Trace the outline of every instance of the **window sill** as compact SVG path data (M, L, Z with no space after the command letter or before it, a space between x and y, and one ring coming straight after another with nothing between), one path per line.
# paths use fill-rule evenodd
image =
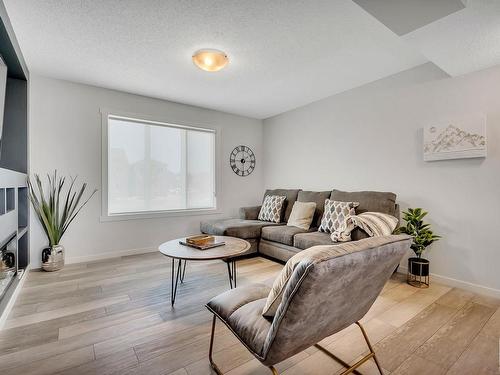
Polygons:
M108 222L121 221L134 220L153 219L157 219L173 217L191 216L208 215L212 215L221 214L223 210L214 208L212 209L199 209L187 210L171 211L149 212L142 212L121 214L109 215L100 215L100 222Z

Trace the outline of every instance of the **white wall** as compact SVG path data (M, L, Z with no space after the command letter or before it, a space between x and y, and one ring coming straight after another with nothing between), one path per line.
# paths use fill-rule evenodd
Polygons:
M395 191L403 208L421 206L430 211L429 219L438 233L445 237L426 254L432 260L432 273L442 276L442 280L500 295L500 278L496 267L500 264L500 248L496 234L500 225L500 158L498 146L500 142L500 68L494 68L462 77L443 79L441 72L429 64L320 101L266 120L263 129L260 121L180 104L32 75L30 90L30 172L47 173L56 168L64 174L77 174L92 186L100 188L101 161L100 156L101 134L99 108L105 107L167 118L174 122L221 126L222 134L222 206L225 214L100 223L100 195L94 198L69 230L63 240L69 261L81 261L95 257L125 254L130 251L155 248L159 243L197 230L201 219L235 215L238 207L258 203L264 187L298 187L303 189L326 190L333 188L352 190L372 189ZM422 127L427 123L469 113L483 113L487 115L488 137L488 157L484 159L454 160L428 163L422 160ZM232 172L226 159L232 148L239 144L248 144L257 154L257 168L250 177L240 178ZM39 266L40 252L47 242L36 219L32 216L31 262L33 267Z
M173 123L216 126L220 129L222 137L221 163L222 167L221 205L224 214L108 222L100 222L100 194L96 195L71 226L62 241L67 251L67 260L71 262L125 254L157 247L161 242L198 231L200 220L236 215L238 207L255 204L261 198L263 185L263 174L261 158L262 128L261 121L210 110L95 87L42 77L32 74L30 84L30 172L44 174L55 170L67 175L78 175L92 187L101 188L101 121L99 109L103 107L167 119ZM242 143L253 149L257 157L257 166L252 175L243 178L236 176L229 167L229 155L232 148ZM32 214L31 255L32 267L39 267L41 250L48 243L36 218Z
M429 64L360 88L336 95L264 121L264 157L266 164L264 180L266 187L299 187L304 189L325 190L333 188L349 190L379 190L396 192L403 207L423 207L430 211L429 220L437 233L445 237L426 254L431 260L431 271L451 283L462 281L459 285L478 289L477 285L484 286L481 291L500 295L500 279L498 268L500 261L500 170L500 67L457 78L436 79L441 74ZM422 127L430 122L468 113L483 113L487 115L488 157L483 159L456 160L424 163L422 156Z

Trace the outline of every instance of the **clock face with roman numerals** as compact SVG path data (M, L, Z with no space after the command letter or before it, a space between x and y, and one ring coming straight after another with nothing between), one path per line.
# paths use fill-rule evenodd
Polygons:
M243 177L248 175L252 173L255 167L256 162L254 153L248 146L241 145L234 148L230 155L230 165L233 171L238 175Z

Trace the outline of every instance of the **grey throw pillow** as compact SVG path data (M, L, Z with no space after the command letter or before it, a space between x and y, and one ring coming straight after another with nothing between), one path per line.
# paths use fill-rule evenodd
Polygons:
M283 211L283 205L286 199L286 196L266 195L258 216L258 220L271 222L278 223L281 221L281 215Z
M358 202L343 202L326 199L324 211L320 226L318 230L321 232L332 233L344 226L345 221L348 216L356 214L355 209L359 204Z

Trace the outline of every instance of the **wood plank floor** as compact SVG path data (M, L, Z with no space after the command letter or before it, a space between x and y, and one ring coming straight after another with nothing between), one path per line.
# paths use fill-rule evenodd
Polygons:
M170 261L159 254L153 253L140 256L131 256L91 263L71 265L56 273L31 272L0 336L0 374L164 374L187 375L211 374L207 357L211 316L203 305L212 297L228 289L226 265L217 261L188 264L185 283L179 287L175 308L170 307ZM420 290L406 284L401 275L394 275L363 321L386 374L499 374L500 301L433 283L429 289ZM215 347L215 358L223 371L231 375L270 374L223 326L219 324ZM276 366L283 375L302 374L337 374L343 369L323 353L312 347ZM367 350L357 326L352 326L323 340L322 344L346 361L357 361ZM263 258L253 258L238 262L238 284L242 285L266 280L275 276L283 266ZM364 374L377 374L375 366L370 360L359 369Z

